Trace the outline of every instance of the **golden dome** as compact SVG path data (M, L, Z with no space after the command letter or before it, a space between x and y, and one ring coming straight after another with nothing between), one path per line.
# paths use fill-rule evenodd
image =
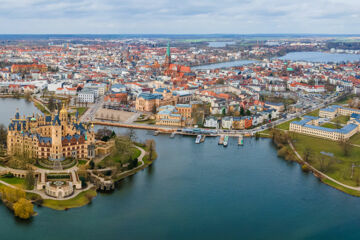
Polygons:
M65 106L65 104L63 104L62 107L61 111L60 109L60 114L63 114L61 113L66 114L67 114L67 110Z

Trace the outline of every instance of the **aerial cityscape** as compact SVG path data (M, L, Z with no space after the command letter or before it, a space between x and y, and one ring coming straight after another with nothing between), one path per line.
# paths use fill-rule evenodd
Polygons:
M324 1L319 0L288 3L282 0L274 0L271 7L263 1L185 2L156 1L152 4L139 0L128 2L85 0L48 2L37 0L13 2L0 0L0 106L0 235L10 239L30 238L45 239L351 239L359 239L360 198L360 33L358 29L360 4L356 2Z

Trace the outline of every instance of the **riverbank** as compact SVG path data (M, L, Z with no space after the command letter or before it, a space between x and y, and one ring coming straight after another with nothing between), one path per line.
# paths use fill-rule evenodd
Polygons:
M340 146L339 143L296 133L290 133L283 129L272 129L266 137L270 137L278 150L278 155L288 161L296 162L300 164L304 172L311 172L324 183L345 193L355 196L360 197L360 171L357 169L354 170L354 162L360 162L360 148L357 147L351 151L351 155L344 155Z

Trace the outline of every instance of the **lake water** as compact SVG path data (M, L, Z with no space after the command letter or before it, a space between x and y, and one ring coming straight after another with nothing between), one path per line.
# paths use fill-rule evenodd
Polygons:
M257 61L247 60L236 60L238 61L234 61L219 63L204 65L200 66L192 67L192 70L203 70L220 69L235 67L250 64L255 62Z
M317 62L326 63L330 62L337 63L351 61L349 62L360 61L360 55L358 54L340 54L336 53L316 52L291 52L282 57L278 58L283 60L300 61Z
M220 42L214 41L216 42L209 42L208 45L210 47L226 47L226 45L233 45L236 43L233 41L228 41Z
M218 138L206 138L205 143L195 144L195 138L178 136L171 140L168 135L151 136L147 131L136 131L139 139L155 139L159 157L152 166L123 181L118 189L112 193L98 195L89 206L65 211L57 211L45 208L36 208L38 215L29 222L19 221L0 203L0 225L1 239L88 239L198 239L358 239L360 235L360 198L352 197L319 182L313 175L303 173L298 165L277 157L276 151L269 139L244 138L244 146L237 146L237 139L231 139L227 148L217 145ZM8 106L19 107L23 111L30 111L32 107L21 100L2 100L0 121L6 124L13 111L6 110ZM114 129L118 132L124 133L126 129Z

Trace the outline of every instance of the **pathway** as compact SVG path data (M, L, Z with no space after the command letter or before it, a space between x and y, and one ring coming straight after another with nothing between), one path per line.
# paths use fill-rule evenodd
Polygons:
M291 148L299 159L314 172L315 172L323 177L328 179L336 183L337 184L342 186L346 188L358 191L360 191L360 187L355 187L344 184L338 181L323 173L318 170L309 164L308 162L304 161L300 154L297 152L291 141L288 141L289 144Z

